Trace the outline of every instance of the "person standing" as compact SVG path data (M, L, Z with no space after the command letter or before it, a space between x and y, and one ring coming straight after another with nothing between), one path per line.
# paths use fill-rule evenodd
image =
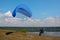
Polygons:
M43 27L41 30L40 28L39 35L40 37L44 32Z

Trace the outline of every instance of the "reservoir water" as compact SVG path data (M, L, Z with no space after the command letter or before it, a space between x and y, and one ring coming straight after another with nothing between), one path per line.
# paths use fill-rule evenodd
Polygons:
M48 36L55 36L60 37L60 32L44 32L43 35ZM39 36L39 32L27 32L30 34L38 34Z

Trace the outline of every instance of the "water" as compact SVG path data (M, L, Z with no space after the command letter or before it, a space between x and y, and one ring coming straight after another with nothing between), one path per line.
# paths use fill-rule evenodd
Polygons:
M49 36L53 36L60 37L60 32L44 32L43 35ZM30 34L38 34L39 36L39 32L27 32Z
M12 30L17 30L22 29L26 29L27 32L40 32L38 31L42 28L45 30L43 31L52 32L60 32L60 27L0 27L0 29Z

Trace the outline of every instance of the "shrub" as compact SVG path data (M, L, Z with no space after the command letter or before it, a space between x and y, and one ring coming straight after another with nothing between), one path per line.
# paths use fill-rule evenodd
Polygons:
M17 32L21 32L26 33L26 29L18 29Z

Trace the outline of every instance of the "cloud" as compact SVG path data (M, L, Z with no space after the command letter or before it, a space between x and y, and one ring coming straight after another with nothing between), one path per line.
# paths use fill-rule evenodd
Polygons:
M3 15L10 17L12 16L11 12L9 11L7 12Z
M60 18L58 17L48 17L43 20L39 19L26 18L18 18L14 17L16 18L12 17L12 15L10 11L7 12L2 14L0 14L0 26L17 26L15 27L19 26L23 26L28 27L28 26L33 27L31 26L35 27L39 27L42 26L42 27L46 26L47 27L52 26L50 27L55 26L60 26Z
M49 18L44 19L44 25L47 26L60 26L60 18L58 17L47 17Z
M4 15L0 13L0 17L3 17Z
M0 13L0 17L12 17L12 13L9 11L5 13Z
M49 18L44 19L44 22L49 23L55 23L55 21L56 19L52 17L47 17Z

